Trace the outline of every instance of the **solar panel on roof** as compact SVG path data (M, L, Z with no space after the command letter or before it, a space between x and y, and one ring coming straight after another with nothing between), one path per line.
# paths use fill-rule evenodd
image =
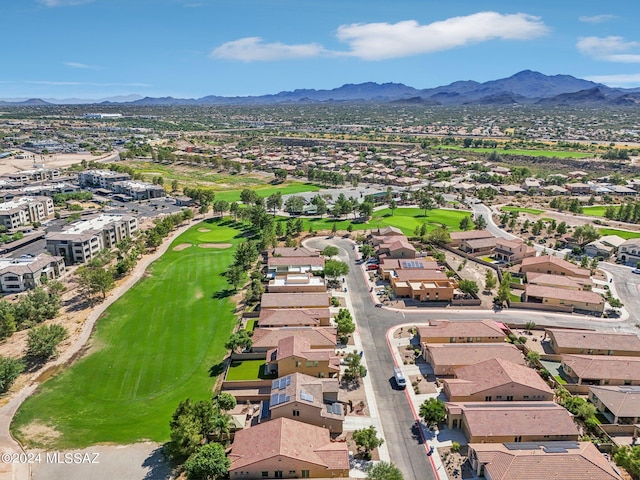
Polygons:
M420 269L424 268L424 266L422 262L414 260L403 260L402 262L401 260L402 267L406 269Z

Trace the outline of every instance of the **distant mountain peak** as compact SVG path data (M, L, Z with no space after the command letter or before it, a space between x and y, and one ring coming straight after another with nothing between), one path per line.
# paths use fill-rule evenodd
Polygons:
M153 106L198 105L216 105L249 104L264 105L281 103L362 102L391 103L409 105L466 105L545 104L552 105L556 102L578 104L582 101L586 104L636 105L639 90L613 89L601 84L563 74L549 75L527 69L516 73L509 77L480 83L472 80L463 80L433 88L417 89L402 83L391 82L379 83L374 82L348 83L333 89L299 89L258 96L226 97L211 95L196 99L165 97L140 97L128 99L124 97L104 99L111 105L149 105ZM51 103L40 99L21 100L21 101L0 101L1 106L44 106L59 103L78 103L78 98L60 102L50 99Z

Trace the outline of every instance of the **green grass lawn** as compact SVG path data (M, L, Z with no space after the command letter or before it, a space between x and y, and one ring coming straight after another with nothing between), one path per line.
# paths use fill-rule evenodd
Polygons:
M461 146L443 145L439 145L432 148L454 150L463 150L475 152L488 153L495 152L499 154L514 155L522 155L538 157L559 158L584 158L593 157L594 153L586 153L566 151L542 150L507 149L482 148L465 148Z
M303 219L304 231L308 231L311 225L315 231L331 231L335 222L337 230L345 232L351 223L355 232L392 226L399 228L407 235L413 235L416 227L426 223L428 232L442 224L446 225L450 231L458 231L461 218L470 216L470 212L453 210L435 209L427 211L428 215L424 216L424 210L417 208L398 208L391 215L391 210L386 208L378 211L374 211L371 219L366 223L360 222L350 214L348 219L323 218ZM286 222L287 217L280 217L279 221Z
M12 424L12 433L27 444L53 448L79 448L102 442L129 443L145 439L162 442L168 440L170 416L181 401L188 397L196 400L209 398L214 381L209 370L221 361L226 353L224 346L235 324L234 305L224 294L229 285L220 275L232 261L234 248L222 249L200 248L199 243L237 243L241 240L239 231L229 222L197 223L174 241L172 246L191 242L192 246L180 251L169 250L147 270L148 275L109 308L97 323L88 354L58 375L44 383L37 394L28 399L19 410ZM33 422L48 426L58 432L60 436L46 441L26 435L23 429Z
M583 207L583 211L582 214L586 216L603 217L605 212L606 206L585 206L587 207Z
M266 197L274 193L279 192L283 195L317 191L321 190L321 187L315 184L299 182L290 182L280 185L272 185L268 184L263 186L253 187L250 189L255 191L259 196ZM217 192L215 198L231 202L240 201L240 194L242 189L238 190L232 190Z
M544 212L544 210L537 209L531 208L520 207L510 206L503 206L500 210L507 212L519 212L528 213L534 215L538 215Z
M232 362L228 371L226 379L228 381L252 380L263 379L269 379L273 377L271 376L264 375L264 370L265 360L245 360L240 362Z
M246 322L245 330L246 330L249 332L253 332L257 325L258 319L251 319Z
M625 239L640 238L640 232L634 232L628 231L609 228L599 228L598 230L601 236L610 235L616 235L620 237Z

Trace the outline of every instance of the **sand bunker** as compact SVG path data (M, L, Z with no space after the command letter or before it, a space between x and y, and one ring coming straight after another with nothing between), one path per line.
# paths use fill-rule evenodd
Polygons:
M192 244L188 243L184 243L178 245L173 248L173 251L179 251L183 250L192 246Z
M197 231L202 233L209 232L212 230L204 228L199 228Z
M202 243L198 245L198 246L202 248L209 248L224 249L232 247L232 245L228 243Z

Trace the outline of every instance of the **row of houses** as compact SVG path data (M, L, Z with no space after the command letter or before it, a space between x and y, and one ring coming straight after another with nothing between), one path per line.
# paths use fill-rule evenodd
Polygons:
M619 480L619 475L591 442L579 442L580 433L570 413L554 401L554 392L536 371L526 366L522 352L511 344L505 344L508 327L488 319L481 322L453 322L442 320L417 329L424 358L432 365L435 374L440 377L446 399L447 427L462 430L468 441L468 459L475 473L491 479L517 480L530 478L533 471L535 478L581 478ZM611 337L601 333L554 329L548 329L549 342L555 354L580 352L584 349L592 353L605 351L610 354L612 344L619 344L623 350L640 354L640 341L636 335L618 334ZM612 397L617 393L610 390L630 387L612 386L605 392L594 392L600 402L612 403L608 395Z
M252 338L253 342L248 355L264 359L264 373L272 379L256 383L225 382L224 389L235 395L238 400L261 403L259 423L236 432L229 454L232 463L229 472L230 479L293 478L347 478L349 474L349 453L346 443L333 440L342 430L348 404L341 400L339 384L340 360L336 354L337 334L331 319L330 298L324 279L316 274L324 269L324 259L318 252L302 247L269 249L265 259L268 291L262 295L259 314Z

